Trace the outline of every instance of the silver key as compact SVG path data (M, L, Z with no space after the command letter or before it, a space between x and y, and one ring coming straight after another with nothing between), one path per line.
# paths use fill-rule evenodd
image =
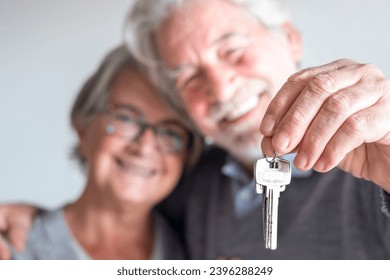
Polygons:
M264 232L265 248L275 250L277 247L277 232L278 212L278 208L280 192L284 191L287 184L289 184L291 180L291 166L289 161L275 156L274 158L270 159L266 158L260 159L256 162L255 167L256 192L263 194L263 222Z

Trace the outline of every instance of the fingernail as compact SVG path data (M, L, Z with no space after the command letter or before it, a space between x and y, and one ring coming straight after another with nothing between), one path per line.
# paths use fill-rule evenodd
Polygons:
M274 118L270 116L266 116L263 120L261 126L261 131L268 136L272 134L275 126L275 120Z
M324 161L320 159L321 160L318 160L314 167L316 171L320 172L324 172L326 167L325 164L325 162Z
M286 153L288 152L287 148L288 149L290 142L290 136L287 134L283 132L278 132L273 138L272 143L273 141L273 145L277 153Z
M308 162L308 158L304 155L298 153L298 154L295 159L294 162L294 164L297 168L302 169L306 169L306 166Z

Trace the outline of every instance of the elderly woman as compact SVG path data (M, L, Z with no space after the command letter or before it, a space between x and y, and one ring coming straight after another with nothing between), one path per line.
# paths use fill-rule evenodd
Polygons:
M154 207L172 192L181 177L184 167L194 161L197 156L196 149L201 142L198 136L191 134L189 129L160 99L148 82L143 78L140 66L136 64L125 47L119 47L107 56L95 74L85 83L74 104L71 115L72 126L76 130L79 142L75 149L75 154L85 169L87 176L84 192L78 200L57 210L40 212L36 217L29 235L26 250L19 252L13 249L13 258L18 259L179 259L185 257L180 241L168 224Z

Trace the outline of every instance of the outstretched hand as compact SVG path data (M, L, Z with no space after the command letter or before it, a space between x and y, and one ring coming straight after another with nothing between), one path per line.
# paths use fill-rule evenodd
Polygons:
M268 107L260 127L260 131L264 136L262 143L262 149L265 154L271 154L275 151L282 154L298 152L294 162L296 167L305 170L312 168L320 172L325 172L337 166L357 177L373 181L390 193L390 82L377 67L369 64L361 64L347 59L336 61L322 66L305 69L291 76L279 91Z
M20 251L24 250L25 245L29 230L31 226L33 218L37 211L36 208L29 205L23 204L5 204L0 206L0 259L6 260L11 258L11 253L5 238L6 237L16 250Z

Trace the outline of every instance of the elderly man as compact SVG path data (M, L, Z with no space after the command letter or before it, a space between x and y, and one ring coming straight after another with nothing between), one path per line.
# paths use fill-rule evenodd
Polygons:
M376 67L357 63L350 60L341 60L325 65L297 72L297 66L302 56L302 45L299 33L290 22L285 5L279 1L261 0L246 1L210 0L169 1L165 0L141 0L136 2L127 20L127 39L130 50L149 67L151 78L177 110L194 123L195 127L222 149L211 146L186 186L188 198L185 202L185 236L191 259L215 258L360 259L390 258L390 223L387 200L390 189L390 123L388 117L390 110L390 83ZM294 162L296 167L307 172L295 172L291 185L281 194L279 216L279 245L276 251L265 251L261 231L261 201L254 191L252 168L254 160L261 156L260 143L265 154L298 152Z

